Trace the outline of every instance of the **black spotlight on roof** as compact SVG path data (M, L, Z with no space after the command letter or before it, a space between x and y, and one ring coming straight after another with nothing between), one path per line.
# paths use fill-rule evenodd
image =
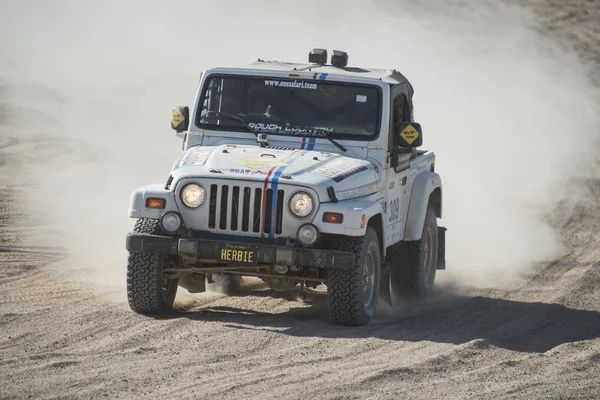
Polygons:
M337 50L333 50L333 54L331 58L331 64L336 67L341 68L346 67L348 63L348 55L346 52Z
M316 48L311 50L309 54L309 62L312 63L316 63L320 65L325 65L327 62L327 51L324 49L318 49Z

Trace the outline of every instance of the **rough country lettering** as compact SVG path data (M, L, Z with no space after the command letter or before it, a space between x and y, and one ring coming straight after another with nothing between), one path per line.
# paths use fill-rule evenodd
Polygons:
M318 89L318 85L315 83L302 82L294 81L281 81L269 80L265 80L265 86L282 87L294 88L305 89Z
M293 135L308 135L319 137L325 137L328 132L332 132L334 130L331 128L321 128L317 127L311 128L305 128L289 126L284 126L276 124L258 123L249 123L248 126L252 129L256 131L265 132L275 132L288 134Z

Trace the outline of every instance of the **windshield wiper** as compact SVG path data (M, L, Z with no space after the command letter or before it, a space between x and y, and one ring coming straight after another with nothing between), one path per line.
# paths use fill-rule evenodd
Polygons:
M306 126L299 125L290 123L289 125L290 125L301 130L305 130L309 131L308 133L314 132L316 133L320 133L329 134L330 132L324 129L314 127ZM347 152L347 149L342 145L333 139L328 137L329 136L325 136L323 137L316 137L319 138L324 138L331 142L333 144L343 152Z
M207 113L213 114L220 118L222 118L236 121L242 124L247 130L247 131L252 133L256 136L258 136L258 132L257 132L249 126L249 123L251 123L240 116L216 111L208 111Z
M232 114L224 113L216 111L209 111L208 113L214 114L218 117L236 121L242 124L248 131L252 133L258 138L259 130L251 128L249 124L251 121L246 120L240 116ZM293 124L289 124L300 129L304 129L313 132L328 134L330 132L328 130L312 127L304 126ZM326 136L324 138L328 140L343 152L347 152L347 149L342 145L336 141Z
M336 141L328 137L325 138L328 140L337 147L341 150L345 152L347 152L347 149L342 145Z

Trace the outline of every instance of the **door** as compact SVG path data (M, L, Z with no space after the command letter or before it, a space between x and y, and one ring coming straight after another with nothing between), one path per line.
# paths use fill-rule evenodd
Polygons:
M387 172L388 182L388 186L386 206L386 216L385 220L386 228L386 242L388 246L398 242L404 238L404 231L406 223L407 214L412 188L412 184L410 176L410 162L413 157L413 149L406 149L400 156L397 167L390 167ZM391 152L397 145L395 138L398 133L397 128L398 124L412 121L412 115L406 91L400 85L392 89L391 109L389 147Z

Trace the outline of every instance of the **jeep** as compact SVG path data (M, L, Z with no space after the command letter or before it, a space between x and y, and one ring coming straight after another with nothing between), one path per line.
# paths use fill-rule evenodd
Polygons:
M433 151L421 150L424 132L413 116L413 88L405 76L396 70L348 67L348 54L334 49L329 63L326 49L314 49L308 53L308 64L260 60L241 68L212 68L201 73L193 107L177 106L171 112L171 126L183 140L182 154L173 166L166 183L141 187L133 192L128 216L137 219L133 231L127 234L127 292L130 309L145 315L171 311L179 285L191 293L203 292L212 286L226 293L236 293L243 276L260 278L272 289L280 292L326 285L329 320L335 324L357 326L371 322L380 298L392 305L425 297L432 293L437 269L445 269L445 229L436 222L442 217L442 186Z

